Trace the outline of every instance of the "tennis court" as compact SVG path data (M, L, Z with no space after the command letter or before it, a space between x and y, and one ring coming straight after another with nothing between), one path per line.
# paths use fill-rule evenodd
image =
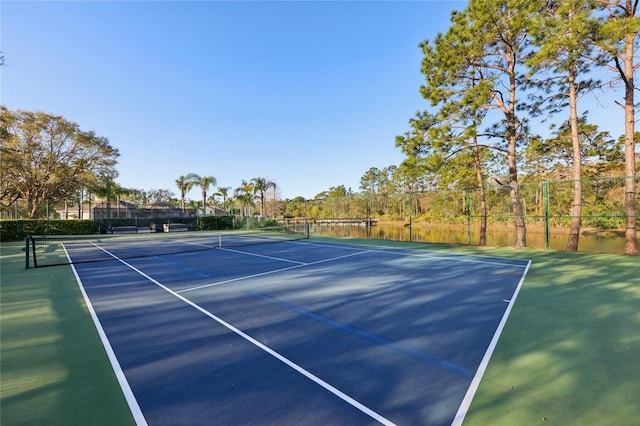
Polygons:
M140 424L416 424L441 425L461 422L530 264L523 260L320 242L285 238L278 244L239 245L196 242L211 249L166 254L120 255L109 243L93 242L93 252L108 255L108 260L76 263L73 267L135 419ZM76 253L67 248L69 258L90 256L85 246Z

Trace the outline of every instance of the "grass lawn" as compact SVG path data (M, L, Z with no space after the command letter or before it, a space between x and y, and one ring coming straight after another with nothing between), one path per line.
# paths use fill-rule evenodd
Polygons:
M397 243L348 239L349 243L403 246L462 253L530 259L532 264L517 301L466 418L465 425L528 425L541 423L563 425L639 425L640 418L640 258L617 255L574 253ZM1 380L0 425L38 424L61 425L124 425L134 423L70 268L56 267L26 270L21 244L2 243L0 254L0 368ZM336 240L329 238L313 238L320 240Z

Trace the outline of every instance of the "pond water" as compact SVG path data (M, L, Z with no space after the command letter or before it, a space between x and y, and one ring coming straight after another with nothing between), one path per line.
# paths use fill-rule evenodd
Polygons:
M449 227L438 225L415 224L411 226L401 223L384 223L376 224L368 227L361 224L312 225L311 230L312 235L406 241L454 244L468 244L469 240L467 226ZM625 240L623 232L585 230L580 236L578 251L585 252L624 254ZM515 231L502 226L498 229L489 227L487 231L487 246L512 247L515 239ZM527 247L539 249L546 249L546 241L544 229L537 229L527 228ZM554 250L565 250L568 238L568 230L551 230L549 238L549 249ZM470 245L478 245L479 233L477 229L471 229Z

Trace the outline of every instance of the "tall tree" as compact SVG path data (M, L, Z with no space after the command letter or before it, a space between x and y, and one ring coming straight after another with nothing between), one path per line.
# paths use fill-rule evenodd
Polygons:
M506 154L508 172L509 190L516 233L514 247L526 247L526 226L524 217L525 213L521 200L518 176L518 145L523 141L526 130L526 119L518 115L521 93L527 82L523 67L524 60L529 51L529 31L532 18L541 10L542 2L502 0L472 0L466 10L462 13L453 15L453 24L450 30L449 55L450 60L463 61L466 68L472 67L477 74L478 82L474 87L474 92L482 99L489 99L485 108L499 111L502 115L502 120L496 122L487 130L487 134L504 142L502 149ZM452 63L443 65L450 68Z
M432 46L427 40L421 44L424 54L422 68L426 81L421 90L424 97L440 107L438 114L427 114L419 119L427 132L426 137L431 140L429 147L435 149L428 157L432 168L460 151L457 147L464 142L471 150L479 186L483 189L482 150L477 136L497 138L503 143L490 147L505 154L508 168L510 196L516 231L515 247L526 247L526 227L519 189L517 160L519 143L523 141L526 121L518 116L519 94L526 81L522 63L528 52L528 34L530 22L540 4L536 2L515 2L507 0L472 0L464 11L452 13L452 24L446 34L438 34ZM478 127L489 110L498 110L502 115L502 119L497 121L484 132L478 132ZM487 229L482 222L481 228Z
M374 196L378 191L380 180L381 171L376 167L370 167L360 179L360 189L366 192L371 196Z
M261 216L264 217L266 216L266 209L265 211L266 203L266 195L269 189L275 189L277 184L265 178L257 177L250 180L253 186L253 190L256 197L260 200L261 206Z
M222 205L224 210L227 210L227 202L231 189L231 187L218 187L217 192L223 199Z
M148 194L148 200L150 204L151 211L157 204L162 203L169 203L174 195L170 190L166 189L153 189L153 188L148 191L147 196Z
M439 33L432 47L427 40L421 44L423 51L422 71L426 78L427 84L421 87L422 96L431 101L431 106L439 108L434 115L427 112L418 113L410 122L413 129L402 137L396 137L396 146L400 146L408 157L416 160L411 163L421 162L426 171L439 177L433 181L438 187L467 187L474 186L470 178L474 177L480 200L480 232L479 245L486 245L487 212L485 190L484 165L488 158L487 146L479 143L478 126L485 114L485 107L488 99L480 97L476 90L479 80L473 63L463 62L458 63L457 72L450 69L446 71L450 78L444 85L437 77L442 71L441 62L447 59L451 34L445 36Z
M180 192L181 209L184 213L185 207L185 197L188 192L196 185L196 177L197 175L193 173L188 174L179 176L175 181L176 184Z
M537 86L544 88L542 102L538 102L532 110L537 111L541 104L553 114L568 104L569 108L569 117L570 139L572 143L573 187L573 201L571 211L572 220L566 250L577 252L582 218L582 180L581 140L579 130L579 122L578 99L584 92L593 88L597 82L583 78L589 71L591 64L589 58L593 56L596 22L593 14L596 3L592 0L560 0L547 3L547 9L535 19L531 27L533 44L538 47L537 51L529 57L527 63L534 71L543 72L543 82ZM550 90L553 96L545 96Z
M551 177L555 179L565 179L570 175L564 170L568 168L574 169L573 162L579 159L583 164L581 168L583 176L591 177L597 175L600 169L610 167L612 163L617 164L624 163L623 142L613 140L608 131L600 131L597 125L587 123L585 115L578 120L578 130L580 154L578 159L574 152L575 145L572 140L573 129L570 122L566 121L557 126L550 127L555 132L544 143L544 149L538 146L539 154L547 164L547 171L557 171Z
M115 181L113 176L106 175L100 177L97 182L98 183L90 187L90 191L95 195L99 197L106 202L106 210L107 218L111 218L111 201L115 199L121 191L122 187Z
M377 212L377 199L376 195L378 194L380 188L381 172L377 167L370 167L360 179L360 189L366 193L367 197L367 207L370 212Z
M242 209L243 216L247 216L250 214L249 207L253 204L254 194L255 196L254 186L252 182L247 182L246 180L242 180L241 186L240 186L234 190L234 197L240 205Z
M42 203L59 201L83 188L94 184L99 176L118 176L115 167L119 154L117 149L113 148L106 138L98 136L94 133L81 130L77 124L67 120L62 117L41 112L11 111L0 105L0 175L3 181L1 195L8 197L26 199L29 218L38 217Z
M634 74L640 66L640 61L637 60L640 28L640 20L637 15L639 0L597 0L608 15L601 28L601 36L599 46L604 54L603 61L622 83L624 87L624 102L619 104L624 108L625 148L625 209L626 221L625 244L625 253L629 255L640 255L637 234L637 217L635 173L635 106L634 93L636 89L634 81Z
M148 199L148 196L145 190L134 188L129 188L127 194L127 200L137 205L146 203Z
M202 208L203 210L203 215L206 214L207 200L207 193L209 189L213 184L214 187L217 183L217 179L212 176L201 176L194 174L192 178L195 185L201 188L201 192L203 204Z

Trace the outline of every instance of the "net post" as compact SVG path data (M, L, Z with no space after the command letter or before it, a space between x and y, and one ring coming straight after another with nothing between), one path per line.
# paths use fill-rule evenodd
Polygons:
M29 241L30 237L26 235L25 240L25 265L26 269L29 269L30 266L29 261L29 254L30 246Z
M310 237L310 225L309 223L305 223L304 226L304 234L306 239L309 239Z
M222 233L219 233L218 236L218 248L221 248L222 246Z
M32 238L34 237L30 237L32 253L33 253L33 262L34 268L37 268L37 262L36 253L35 240Z
M467 187L467 189L465 189L465 204L467 212L467 245L470 246L471 244L471 204L470 191Z
M543 183L543 195L544 199L545 219L545 242L546 250L550 250L550 241L549 218L549 182L545 180Z

